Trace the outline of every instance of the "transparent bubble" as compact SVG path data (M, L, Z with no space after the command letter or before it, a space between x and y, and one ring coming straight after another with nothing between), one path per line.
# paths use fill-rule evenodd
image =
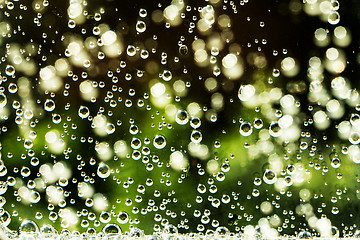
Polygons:
M254 128L257 129L261 129L263 127L263 123L262 119L258 118L256 118L253 123Z
M2 196L0 196L0 208L2 208L4 206L6 202L6 198Z
M110 167L106 164L102 162L101 162L98 167L97 171L97 175L101 178L106 178L110 176Z
M16 93L18 89L17 85L14 83L10 83L8 87L8 91L13 94L14 93Z
M147 10L143 8L142 7L139 11L139 16L143 18L145 18L147 15Z
M340 4L338 0L331 0L331 10L335 11L339 10Z
M280 76L280 70L278 69L273 69L273 75L272 73L273 77L277 77L276 78Z
M200 131L194 130L193 130L191 134L190 139L193 143L200 143L202 140L202 133Z
M71 20L68 21L68 26L71 30L72 29L76 27L76 22L75 21L71 19Z
M141 229L137 228L132 228L130 231L129 235L132 239L133 238L143 239L145 234L144 233Z
M131 147L134 149L138 149L140 148L142 144L140 139L138 138L133 138L131 142Z
M201 120L199 118L195 117L196 118L192 118L190 122L190 126L194 129L196 129L200 127L201 125Z
M268 169L268 170L265 171L263 177L264 182L267 184L274 184L277 180L277 174L273 171Z
M187 46L185 45L181 45L179 48L179 53L182 55L187 55L189 51Z
M165 81L170 81L172 79L172 75L171 71L167 70L164 70L162 74L162 79Z
M113 134L114 133L116 129L114 124L110 123L108 123L106 127L106 133L109 134Z
M221 206L221 201L219 199L215 198L214 198L211 203L211 205L215 208L219 208L220 204Z
M136 31L140 33L142 33L146 31L146 25L144 21L137 21L136 26Z
M339 214L340 211L338 207L332 207L331 213L335 215Z
M58 124L61 122L61 116L58 114L54 114L53 113L52 118L53 123Z
M7 103L7 98L5 94L4 93L0 93L0 108L3 108Z
M159 149L163 149L166 145L166 138L162 135L156 135L153 140L153 144L155 148Z
M328 18L328 22L333 25L335 25L339 23L340 21L340 15L337 11L333 11L329 14Z
M189 121L189 116L187 112L188 111L183 110L179 110L176 115L176 119L175 117L176 122L180 125L184 125L188 123Z
M306 231L300 231L297 235L297 239L312 239L312 236L310 232Z
M55 102L51 99L47 99L44 104L44 107L45 111L51 112L52 111L55 109Z
M11 216L9 212L2 208L0 210L0 221L3 227L4 225L5 227L9 225L11 221Z
M114 235L118 235L122 233L122 231L120 227L118 225L109 223L110 224L105 225L102 231L108 236Z
M240 126L240 127L239 131L242 136L246 137L251 135L253 131L253 129L252 125L248 122L243 122Z
M32 190L30 195L30 199L29 199L31 203L35 203L34 204L39 202L41 200L41 196L40 196L39 192Z
M52 225L43 225L40 230L40 233L43 238L55 238L55 237L57 234L58 233Z
M142 51L141 49L140 56L142 59L147 59L149 56L149 51L143 49Z
M197 188L197 190L200 194L204 194L206 191L206 186L202 184L199 184Z
M109 212L105 211L103 211L100 215L100 221L103 223L109 223L111 220L111 214Z
M354 132L350 134L349 138L349 142L355 145L359 144L360 142L360 133L356 132Z
M22 177L29 177L31 173L30 169L27 167L22 167L21 172Z
M282 132L281 127L280 127L278 122L277 121L273 121L270 125L269 130L269 134L273 137L277 137L281 136Z
M136 48L132 45L130 45L128 46L126 51L128 56L135 56L136 52Z
M87 118L90 114L90 111L88 107L84 106L80 106L78 112L78 116L83 119Z
M221 182L225 180L225 174L223 172L219 172L218 174L217 172L216 179L217 181Z
M8 184L6 182L2 181L0 181L0 195L3 195L5 192L6 194L6 192L8 188Z
M64 187L68 185L68 179L64 177L61 177L58 182L61 187Z
M118 223L122 224L126 224L129 220L129 216L127 212L120 212L117 217L117 219Z
M37 225L34 221L28 220L23 220L19 228L19 233L22 234L32 234L39 233L39 230Z
M137 125L131 125L129 129L130 134L135 135L138 133L139 133L139 129Z
M33 141L29 139L26 139L24 142L24 148L27 149L31 149L33 146Z
M337 157L333 157L335 158L332 158L331 162L331 166L334 168L339 168L341 165L341 160Z
M15 67L12 65L7 65L5 69L5 71L6 75L11 76L15 75Z
M174 236L178 234L178 229L173 225L169 224L165 226L163 230L163 233L167 235Z

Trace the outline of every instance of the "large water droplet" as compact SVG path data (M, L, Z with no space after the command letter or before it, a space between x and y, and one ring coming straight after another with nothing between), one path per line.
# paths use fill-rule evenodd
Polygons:
M159 149L163 149L166 145L166 138L162 135L156 135L153 140L153 144L155 148Z
M189 115L188 115L187 111L183 110L179 110L176 115L176 119L175 117L176 122L180 125L184 125L188 123L189 119Z

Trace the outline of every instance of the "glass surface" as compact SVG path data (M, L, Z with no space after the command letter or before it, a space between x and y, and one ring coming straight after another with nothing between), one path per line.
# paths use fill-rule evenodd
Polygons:
M152 239L242 238L246 239L360 237L359 224L360 141L359 52L360 2L356 0L174 0L170 1L92 0L32 0L0 0L0 239L109 239L145 237Z

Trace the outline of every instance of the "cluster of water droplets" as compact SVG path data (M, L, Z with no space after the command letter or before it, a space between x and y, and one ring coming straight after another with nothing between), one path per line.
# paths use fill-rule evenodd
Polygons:
M136 14L114 2L104 2L71 0L63 10L59 3L45 0L26 3L19 1L1 1L0 36L1 52L0 79L0 239L81 239L102 239L135 238L163 239L232 238L256 239L292 236L298 238L325 237L358 237L356 203L360 197L359 190L351 185L360 182L360 173L353 169L360 163L360 99L355 83L345 75L350 59L346 51L353 41L350 27L340 25L340 3L335 0L290 1L278 7L268 5L259 16L253 3L246 0L236 2L212 0L201 3L174 0L167 5L149 3L150 8L136 8ZM276 14L274 9L288 13L295 17L318 16L321 27L313 30L312 54L306 63L301 62L292 49L272 49L271 41L263 37L271 33L271 17L265 20L267 14ZM256 30L244 39L241 27Z

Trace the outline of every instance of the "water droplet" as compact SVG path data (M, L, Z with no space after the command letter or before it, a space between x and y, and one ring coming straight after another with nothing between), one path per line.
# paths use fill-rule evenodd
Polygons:
M171 71L167 70L164 70L162 74L162 79L165 81L170 81L172 79L172 75Z
M54 114L53 113L52 118L53 123L58 124L61 122L61 116L58 114Z
M196 118L192 118L190 122L190 126L194 129L196 129L200 127L201 125L201 120L199 118L195 117Z
M105 225L102 231L108 236L112 236L113 234L113 236L120 235L122 232L121 228L118 225L114 224L109 224Z
M83 119L87 118L89 116L90 112L89 108L85 106L80 106L78 112L79 117Z
M265 183L270 184L274 184L277 180L277 176L275 172L271 170L270 171L269 169L265 171L264 174L263 179Z
M0 181L0 195L3 195L5 192L6 194L6 192L8 188L8 184L6 182L2 181Z
M4 93L0 93L0 108L3 108L7 103L7 98L5 94Z
M19 228L19 233L22 234L26 235L27 234L34 234L39 233L39 231L38 227L36 223L30 220L23 220Z
M1 208L0 211L0 221L2 225L6 227L7 226L10 224L11 220L11 216L8 211L4 210L6 209Z
M181 45L179 48L179 53L182 55L187 55L189 51L187 46L185 45Z
M300 231L297 235L297 239L312 239L312 236L310 232L306 231Z
M129 220L129 215L125 212L120 212L117 217L117 221L121 224L126 224Z
M31 149L33 146L33 141L29 139L26 139L24 142L24 148L27 149Z
M132 45L129 45L127 48L127 55L130 56L135 56L136 52L136 48Z
M136 26L136 28L137 32L142 33L146 31L146 25L144 21L137 21Z
M111 220L111 214L109 212L105 211L103 211L100 215L100 221L103 223L109 223Z
M106 133L109 134L109 135L114 133L116 129L114 124L110 123L108 123L106 127Z
M49 112L53 111L55 108L55 102L51 99L47 99L44 104L44 109Z
M145 18L147 15L147 10L143 8L142 7L139 11L139 16L143 18Z
M15 75L15 67L12 65L7 65L5 69L5 71L6 75L11 76Z
M269 131L270 135L273 137L277 137L281 136L282 133L281 128L279 125L280 124L276 121L274 121L270 124Z
M200 143L202 140L202 133L200 131L194 130L193 130L191 134L190 139L193 143Z
M10 83L8 89L9 92L13 94L17 92L18 88L16 84L14 83Z
M340 21L340 15L337 11L333 11L329 14L328 18L328 22L333 25L335 25L339 23Z
M189 115L188 115L187 111L183 110L179 110L176 115L176 119L175 117L176 122L180 125L184 125L188 123L189 119Z
M106 164L102 162L101 162L98 167L97 171L97 175L101 178L106 178L110 176L110 167Z
M153 140L153 144L155 148L159 149L163 149L166 145L166 138L162 135L156 135Z
M247 137L251 135L253 131L253 129L252 125L248 122L243 122L240 126L240 127L239 131L242 136Z

